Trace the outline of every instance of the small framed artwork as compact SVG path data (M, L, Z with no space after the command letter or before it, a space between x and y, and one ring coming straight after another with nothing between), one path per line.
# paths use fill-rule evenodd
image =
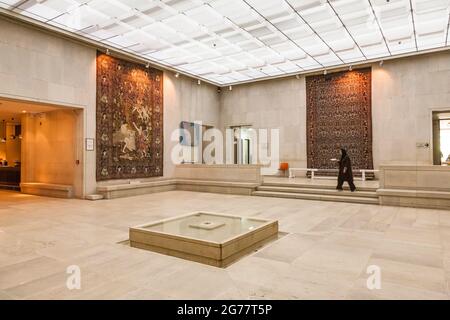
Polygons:
M95 149L94 143L94 139L90 138L86 138L86 151L94 151Z

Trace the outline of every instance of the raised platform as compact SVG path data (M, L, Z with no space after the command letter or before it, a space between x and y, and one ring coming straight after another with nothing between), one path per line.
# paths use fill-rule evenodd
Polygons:
M96 191L106 199L110 199L127 197L145 194L176 190L204 192L244 195L251 195L259 184L246 182L216 181L182 179L181 179L168 179L148 182L128 183L109 185L99 186Z
M119 198L128 197L152 193L171 191L176 189L176 180L170 179L168 180L160 180L150 181L136 182L116 184L104 185L97 187L97 192L102 195L104 199L112 199Z
M30 182L26 183L21 183L20 186L22 193L35 195L62 198L73 198L74 194L73 193L73 187L69 185L54 184L42 183L33 183Z
M380 187L377 193L380 199L380 204L385 205L432 208L441 209L450 209L450 166L417 165L405 164L403 165L382 165L380 168Z
M344 185L344 191L336 191L336 181L332 180L314 180L303 178L296 178L264 177L264 183L256 188L258 189L251 194L255 196L273 197L297 199L343 202L367 204L372 204L377 205L379 202L376 191L378 187L378 181L354 181L357 187L357 191L351 193L347 185Z
M104 184L97 187L97 192L107 199L119 198L151 193L175 190L206 192L243 195L251 195L261 183L262 179L261 172L261 166L257 165L213 165L191 164L183 164L176 167L174 179L157 179L150 181L133 181L126 183L120 183Z
M450 208L450 167L402 165L382 166L380 170L381 180L355 180L357 192L350 192L348 186L344 183L344 191L336 191L336 179L324 179L292 178L269 176L261 176L260 166L218 165L211 166L201 165L181 165L176 168L177 178L166 180L161 179L157 180L98 186L98 193L107 199L132 196L150 193L177 190L260 196L311 200L344 202L364 204L375 204L446 209Z

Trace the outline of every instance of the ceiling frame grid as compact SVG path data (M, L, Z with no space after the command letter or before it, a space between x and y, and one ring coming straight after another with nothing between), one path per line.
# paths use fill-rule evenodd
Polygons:
M447 49L450 44L450 0L193 0L0 0L0 7L10 12L100 43L111 50L121 50L147 61L223 86L282 76L328 69L439 49Z

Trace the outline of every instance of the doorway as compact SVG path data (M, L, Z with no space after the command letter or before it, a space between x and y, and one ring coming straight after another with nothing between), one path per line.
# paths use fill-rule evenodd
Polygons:
M450 165L450 111L433 112L433 165Z
M256 155L253 150L254 145L256 145L255 136L255 132L249 124L244 126L234 126L230 127L233 131L233 154L234 164L248 165L253 163L254 158Z
M67 188L72 196L82 198L84 193L83 182L83 146L83 109L66 107L12 99L0 98L0 188L31 193L51 196L55 189ZM36 190L36 193L29 192L30 189Z

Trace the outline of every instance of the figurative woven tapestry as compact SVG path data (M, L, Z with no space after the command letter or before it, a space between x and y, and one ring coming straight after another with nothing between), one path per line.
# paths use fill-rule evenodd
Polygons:
M348 152L352 162L352 166L356 169L373 169L372 142L371 97L371 68L366 68L347 72L342 72L325 75L310 76L306 78L307 108L307 162L308 168L329 169L337 169L337 165L329 159L339 158L340 148L345 148Z
M153 177L163 175L163 72L131 62L121 60L98 52L97 57L97 109L96 113L97 125L97 157L96 176L98 181L102 180Z

